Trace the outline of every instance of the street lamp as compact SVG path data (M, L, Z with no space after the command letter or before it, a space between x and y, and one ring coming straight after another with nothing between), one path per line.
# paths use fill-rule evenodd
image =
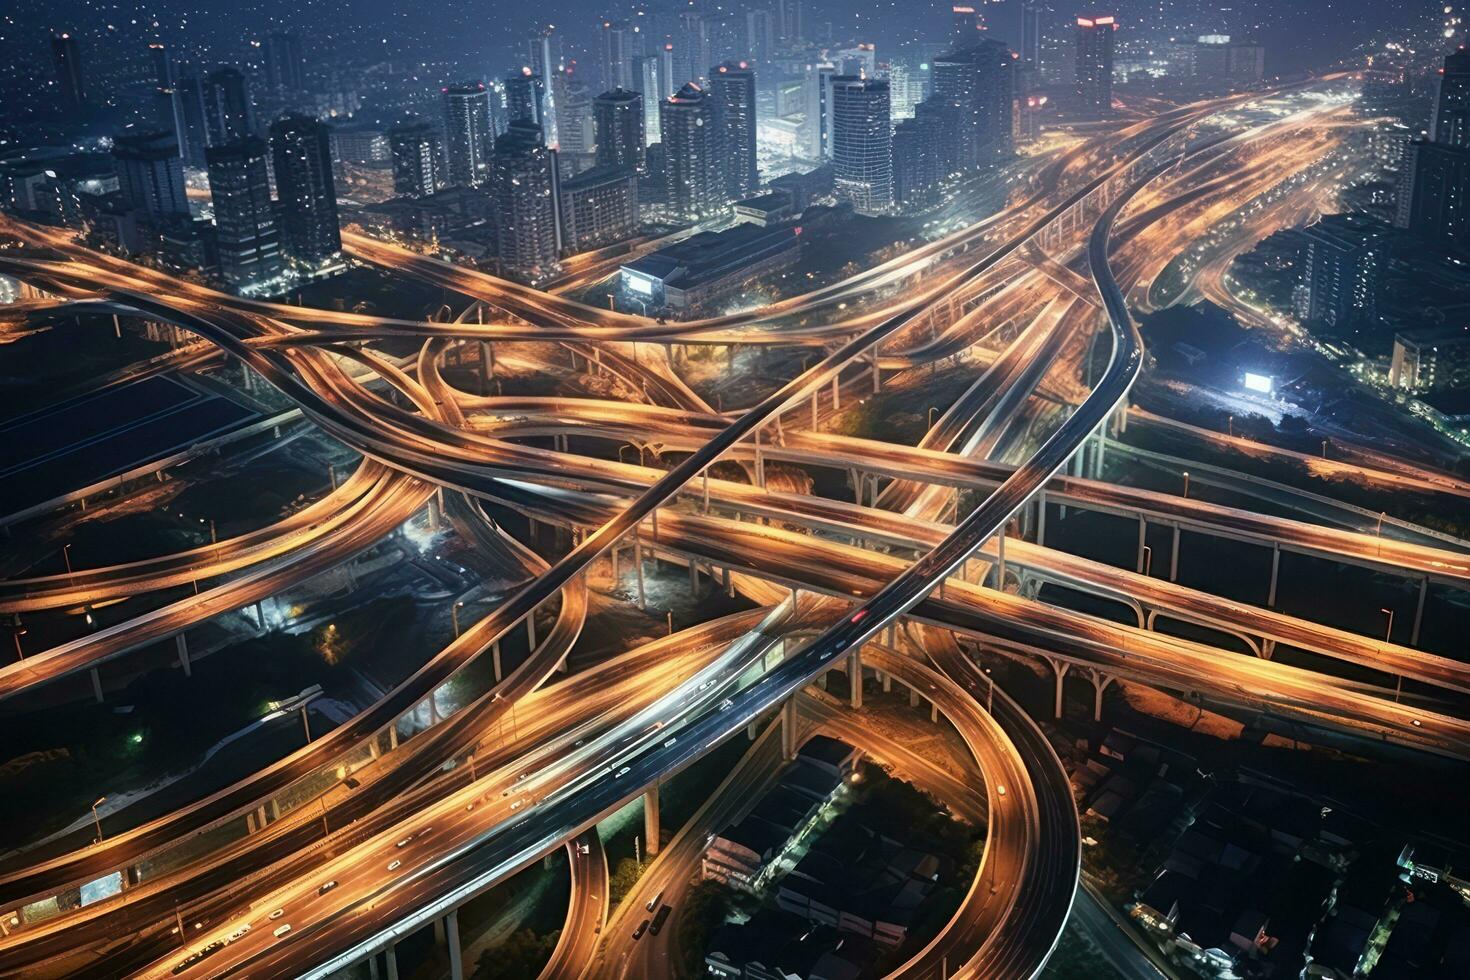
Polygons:
M1147 577L1151 577L1152 549L1150 545L1143 545L1144 559L1144 565L1143 574Z
M457 616L458 611L464 604L463 600L454 602L451 608L451 613L454 635L456 639L460 636L460 629Z
M13 638L18 660L23 660L24 656L21 643L21 637L29 631L18 624L12 627L13 631Z
M933 428L934 422L934 415L938 408L931 406L928 410L928 428Z
M62 550L66 568L69 579L73 576L73 572L69 557L69 549L73 545L69 542L63 546Z
M1385 643L1392 643L1391 639L1394 616L1394 610L1385 607L1379 610L1387 616L1387 626L1385 636ZM1396 675L1395 703L1399 702L1401 696L1403 676L1401 672Z
M1190 475L1188 471L1183 471L1182 475L1183 477L1183 496L1186 500L1189 495Z
M101 796L91 806L94 818L94 822L97 836L93 843L100 844L102 841L102 832L100 826L100 818L98 814L98 807L107 800L107 796Z

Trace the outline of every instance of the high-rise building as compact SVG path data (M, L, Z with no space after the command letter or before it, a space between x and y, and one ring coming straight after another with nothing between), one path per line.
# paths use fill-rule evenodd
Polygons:
M746 12L744 56L747 60L759 65L769 64L776 54L777 30L777 19L774 11L768 8L756 8Z
M174 96L183 124L185 138L180 145L186 164L197 167L205 166L205 149L210 143L208 122L205 110L204 95L205 85L197 75L190 74L181 76L174 87Z
M636 231L638 223L638 175L630 169L599 165L560 183L562 235L563 248L572 251L583 251L626 239Z
M942 99L932 98L917 105L914 117L901 122L895 127L893 141L893 176L895 205L906 210L917 210L936 202L942 180L948 175L946 155L946 132L955 117L953 110Z
M601 68L604 90L620 89L632 90L634 86L633 76L633 62L638 39L632 26L626 21L605 20L602 25Z
M891 107L888 82L852 76L835 76L832 80L832 154L836 196L852 203L855 210L864 214L878 214L890 210L893 204Z
M449 185L473 186L483 183L489 176L492 136L488 90L483 82L473 81L443 88L445 115L446 151Z
M529 67L524 67L520 73L509 76L504 80L508 121L525 121L540 125L544 98L544 82L541 76L534 73Z
M594 102L593 111L596 134L596 162L599 167L609 167L630 172L643 170L645 147L643 98L636 92L623 89L614 89L598 96Z
M236 68L222 68L207 74L202 88L203 110L209 146L218 146L238 142L254 135L253 106L245 76Z
M64 109L72 111L80 108L87 102L80 48L77 38L68 33L51 36L50 42L59 100Z
M803 0L777 0L777 28L779 39L789 46L804 40Z
M803 81L804 118L799 133L800 155L812 162L819 162L831 158L831 82L836 73L835 68L828 64L807 65Z
M951 49L962 50L980 41L984 20L973 4L954 4L952 8L952 17L949 41Z
M161 88L171 88L174 83L174 76L171 58L167 49L162 43L155 42L148 45L150 63L154 83Z
M1457 50L1446 57L1438 84L1430 135L1430 139L1437 143L1459 147L1470 147L1470 50Z
M1041 59L1043 18L1047 8L1042 0L1021 0L1021 44L1020 53L1023 66L1029 73L1040 70Z
M497 251L503 274L527 282L540 282L556 272L561 245L559 212L560 198L558 169L555 152L545 145L540 127L524 119L511 122L506 133L496 139L494 147L492 188L497 224Z
M634 91L640 94L644 120L645 145L658 142L660 138L658 116L660 103L663 99L660 72L661 55L655 54L634 58Z
M185 123L182 104L179 91L172 87L157 87L153 93L153 118L156 126L172 135L177 153L182 158L187 159L191 155L188 143L188 129Z
M590 164L589 158L594 155L596 147L595 126L592 95L587 85L573 77L568 77L563 87L563 95L558 104L559 121L557 127L560 143L556 148L565 162L574 164L574 169L580 169Z
M1304 230L1307 241L1303 265L1302 290L1298 293L1297 313L1304 320L1338 330L1368 322L1375 316L1379 271L1382 264L1382 248L1376 233L1353 226L1351 216L1332 216Z
M1096 118L1108 117L1112 112L1112 87L1114 43L1114 33L1118 26L1115 17L1110 15L1077 16L1076 23L1076 80L1078 108L1082 114Z
M729 200L739 200L753 194L759 185L757 162L757 110L755 74L747 62L726 62L710 69L710 93L715 109L720 145L717 151L726 194Z
M391 149L395 194L402 196L421 197L435 193L446 181L443 143L434 127L424 119L405 122L390 129L388 135Z
M559 145L560 106L565 94L564 89L566 78L565 67L563 63L561 39L552 26L548 26L530 39L529 46L531 74L540 76L545 86L540 93L541 103L538 117L546 145L553 148Z
M1443 247L1470 253L1470 149L1426 140L1416 140L1409 143L1406 149L1398 190L1395 224Z
M707 81L703 76L703 72L712 63L711 24L707 15L692 11L684 11L679 14L679 31L673 51L675 77L678 84L689 81L695 81L702 85Z
M158 225L171 218L188 217L190 212L185 190L182 162L174 134L165 130L147 131L130 130L115 136L112 153L122 195L128 206Z
M276 186L281 208L280 237L281 253L298 270L316 271L341 261L341 240L339 219L332 163L330 127L317 119L300 114L289 114L278 119L270 128Z
M206 151L222 276L233 289L248 293L265 291L280 280L282 271L278 231L270 194L266 160L267 143L258 137L249 137L232 143L211 147Z
M955 166L961 170L988 164L1009 155L1014 150L1014 57L1003 42L986 39L968 48L941 55L933 61L933 91L955 109Z
M265 73L268 86L279 92L299 92L305 88L305 65L300 38L291 32L273 32L268 34L264 43Z
M719 145L713 100L699 85L691 81L684 84L676 94L661 103L660 120L666 177L666 204L676 217L690 221L700 220L718 212L727 204L716 153Z

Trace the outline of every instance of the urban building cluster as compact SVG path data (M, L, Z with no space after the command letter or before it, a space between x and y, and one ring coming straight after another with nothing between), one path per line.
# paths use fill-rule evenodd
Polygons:
M1120 16L1029 0L951 8L946 32L932 40L881 51L874 39L837 37L798 0L725 6L633 7L572 31L546 27L517 45L520 62L499 77L456 78L429 90L420 71L336 63L313 49L310 37L283 29L267 33L231 64L182 56L156 41L115 68L72 32L52 34L47 97L77 119L96 109L114 128L82 149L27 146L0 138L0 202L17 213L82 228L119 251L199 274L244 294L275 294L344 268L339 226L354 223L373 233L431 245L520 281L539 285L559 277L564 257L691 223L716 231L728 220L793 221L806 205L793 195L787 207L768 196L785 174L819 172L827 195L861 215L925 212L951 196L957 183L1013 156L1018 143L1036 136L1042 112L1089 120L1112 114L1114 79L1127 80L1119 59ZM1188 72L1240 80L1259 75L1259 50L1217 34L1189 44ZM749 231L709 249L738 259ZM669 294L671 312L690 302L680 291L711 292L696 281ZM574 38L596 55L590 72L573 57ZM757 247L748 279L767 259Z

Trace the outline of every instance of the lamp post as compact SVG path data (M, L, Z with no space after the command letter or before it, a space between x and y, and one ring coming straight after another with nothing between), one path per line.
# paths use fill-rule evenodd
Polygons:
M1183 477L1183 496L1186 500L1189 497L1190 475L1188 471L1183 471L1182 475Z
M463 600L454 602L451 608L451 615L454 635L456 639L460 636L460 629L458 621L458 611L464 604Z
M103 838L100 826L100 818L98 812L98 807L107 800L106 796L101 796L91 806L94 818L94 824L96 831L96 837L93 843L100 844Z
M1152 549L1149 545L1143 545L1144 559L1144 565L1143 574L1147 577L1151 577Z
M73 543L67 542L62 549L65 565L69 579L73 578L73 570L69 558L69 550Z
M21 637L29 631L17 624L13 628L13 638L18 661L24 659L23 649L21 643Z
M1387 626L1385 634L1385 643L1392 643L1391 639L1394 616L1394 610L1385 607L1379 610L1387 616ZM1399 672L1396 676L1395 704L1399 702L1401 696L1403 675Z

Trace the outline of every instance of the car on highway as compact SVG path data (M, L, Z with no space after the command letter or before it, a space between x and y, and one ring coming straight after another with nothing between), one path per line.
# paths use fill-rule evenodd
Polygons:
M390 872L398 869L401 865L402 861L398 859L394 859L386 868Z
M733 706L733 700L727 698L720 703L719 708L722 711L727 710Z
M224 940L215 940L208 944L178 963L171 972L176 975L184 972L203 960L223 949L226 944Z
M267 918L270 920L275 920L280 918L284 913L284 908L277 908L269 914Z
M334 879L323 883L319 888L319 894L325 894L338 886L338 882Z
M274 937L279 938L290 932L292 927L288 922L276 928L273 932Z
M517 810L524 805L524 799L519 799L511 803L510 809L513 811Z
M658 906L664 894L662 889L645 904L646 911L653 912Z
M666 904L661 906L658 912L653 919L650 928L650 933L656 935L660 932L672 911L670 906Z
M650 925L650 920L645 918L632 934L632 939L635 941L639 940L648 929Z
M625 766L620 769L616 773L614 778L620 778L625 775L631 771L631 767Z
M250 923L244 923L238 928L226 937L226 943L233 942L243 937L252 930Z

